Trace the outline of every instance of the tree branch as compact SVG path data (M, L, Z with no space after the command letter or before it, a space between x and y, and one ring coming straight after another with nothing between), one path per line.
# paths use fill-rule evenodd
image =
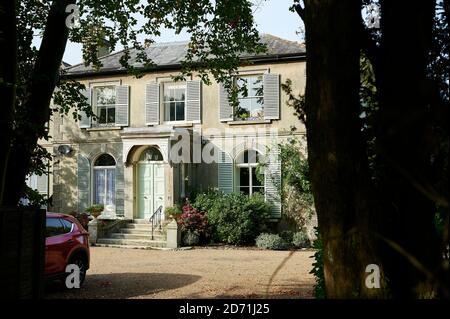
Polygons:
M305 10L301 5L299 2L298 4L294 5L294 8L297 13L303 21L304 23L305 21Z

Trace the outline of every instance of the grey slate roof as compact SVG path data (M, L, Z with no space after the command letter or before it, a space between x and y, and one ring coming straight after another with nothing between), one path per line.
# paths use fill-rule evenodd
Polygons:
M156 43L151 45L145 49L149 58L160 68L179 65L186 55L188 42L184 41L182 42ZM242 55L243 58L251 59L277 57L282 56L303 56L305 53L305 48L303 44L296 42L287 40L268 34L261 34L261 42L267 45L267 52L257 56ZM97 73L114 72L124 71L124 69L120 64L119 60L123 52L119 51L100 58L103 65L96 73L91 66L87 67L82 63L66 68L67 74L75 76L90 75ZM142 65L136 62L136 51L130 49L130 58L129 63L137 67Z

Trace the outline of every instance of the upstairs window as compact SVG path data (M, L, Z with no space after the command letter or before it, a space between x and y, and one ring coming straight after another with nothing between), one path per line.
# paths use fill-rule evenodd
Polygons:
M116 86L99 86L93 88L93 107L94 111L98 117L97 121L97 125L102 126L110 126L115 125L116 117Z
M236 77L235 82L237 87L241 89L238 95L239 106L235 110L234 115L236 120L260 120L264 119L264 94L263 75L250 75L246 76L242 76Z
M164 97L163 101L164 107L165 121L185 121L186 92L186 85L181 84L168 83L163 84L163 93Z

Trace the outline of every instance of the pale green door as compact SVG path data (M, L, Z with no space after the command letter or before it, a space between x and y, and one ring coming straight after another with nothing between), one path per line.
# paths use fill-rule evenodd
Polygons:
M138 218L149 219L159 206L164 204L165 187L164 170L163 164L149 163L139 163L138 170Z
M164 166L163 164L153 164L153 180L154 197L153 204L154 202L153 211L154 211L160 207L161 206L163 206L162 213L162 218L164 218L164 203L165 189Z

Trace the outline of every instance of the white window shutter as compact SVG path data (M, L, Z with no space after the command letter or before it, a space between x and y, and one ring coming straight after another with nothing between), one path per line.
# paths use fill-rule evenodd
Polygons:
M91 117L88 117L84 111L79 111L79 113L81 117L78 122L80 128L90 128L91 126ZM87 102L92 108L91 97L92 92L91 88L86 88L86 89L82 91L82 94L87 98Z
M128 85L122 85L120 86L116 86L116 95L115 118L115 125L118 126L128 126L129 124L129 91L130 89Z
M36 190L42 195L47 195L48 193L48 175L44 174L40 175L37 175L37 181Z
M274 154L269 154L269 160L266 168L264 177L265 181L265 197L266 201L272 205L271 218L281 218L281 196L280 192L281 188L281 164L279 154L278 152Z
M82 155L79 154L77 157L77 177L78 199L78 212L85 212L90 205L90 163L88 159Z
M233 162L231 156L225 152L219 150L218 167L218 186L219 190L227 194L233 192Z
M263 79L264 85L264 119L271 119L278 120L280 117L280 85L279 74L271 73L265 74Z
M196 122L200 123L201 117L201 81L197 80L190 80L186 82L186 120L189 121Z
M160 86L158 82L153 82L146 85L145 100L145 121L146 125L159 125L160 114L159 112L160 108Z
M222 121L232 121L233 119L233 109L229 102L229 96L228 92L225 88L220 82L219 85L219 120Z

